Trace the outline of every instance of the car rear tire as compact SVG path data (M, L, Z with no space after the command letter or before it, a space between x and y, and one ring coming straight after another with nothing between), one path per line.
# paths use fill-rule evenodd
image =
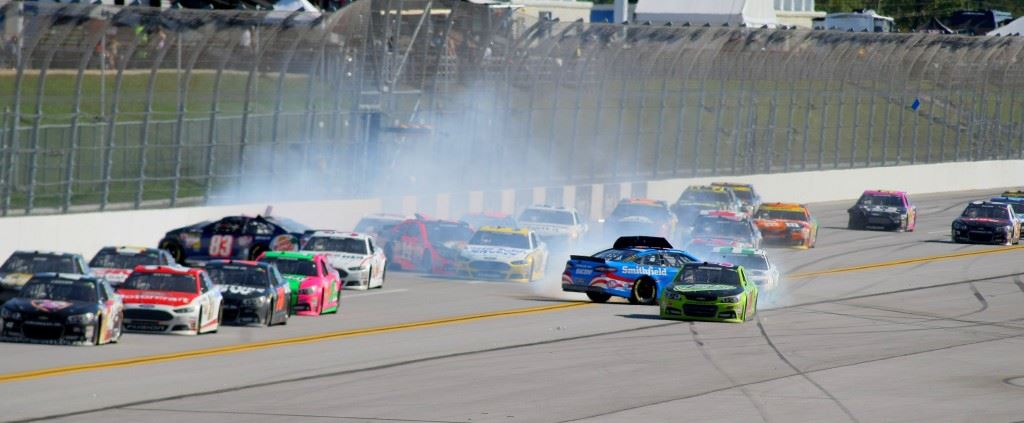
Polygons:
M98 316L94 331L94 336L91 344L96 346L101 345L102 339L101 332L102 334L102 316Z
M185 264L184 248L177 242L172 240L165 240L160 243L159 248L169 252L170 254L178 264Z
M117 318L113 326L111 338L110 343L118 343L123 333L123 312L117 316Z
M608 301L611 297L609 294L592 292L587 292L586 295L592 302L597 303L604 303Z
M265 319L265 327L269 327L273 325L274 310L273 303L271 303L271 304L268 308Z
M657 286L656 282L648 278L640 278L633 284L633 288L629 299L629 303L643 305L652 305L656 303L657 295Z

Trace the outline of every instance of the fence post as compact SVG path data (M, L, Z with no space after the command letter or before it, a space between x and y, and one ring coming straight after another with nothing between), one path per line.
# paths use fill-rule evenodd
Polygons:
M149 76L145 93L145 107L141 129L141 134L139 158L139 171L137 176L134 208L137 209L141 207L144 197L148 148L149 140L149 126L152 119L154 91L156 87L156 79L163 61L172 44L176 44L180 42L180 33L174 32L173 40L168 40L162 48L158 50L150 69Z
M70 140L64 168L64 190L61 211L65 213L69 211L72 202L75 161L79 146L79 120L81 112L81 102L82 88L85 70L92 57L93 48L105 34L110 24L110 20L105 20L100 28L95 32L86 36L82 49L75 81L73 100L72 118L70 128ZM101 54L100 60L104 60Z

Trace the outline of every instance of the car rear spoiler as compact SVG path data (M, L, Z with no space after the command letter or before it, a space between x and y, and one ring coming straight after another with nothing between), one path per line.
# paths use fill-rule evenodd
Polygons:
M603 264L606 262L605 259L590 256L570 255L570 260L576 261L580 261L596 263Z
M637 248L649 248L670 249L674 248L665 238L644 236L625 236L617 239L612 247L616 249Z

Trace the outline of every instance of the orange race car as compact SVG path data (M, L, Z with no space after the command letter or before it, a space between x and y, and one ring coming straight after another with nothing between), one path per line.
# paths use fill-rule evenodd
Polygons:
M765 243L770 243L813 248L816 243L818 228L818 223L804 205L792 203L762 203L754 216L756 225L761 232Z

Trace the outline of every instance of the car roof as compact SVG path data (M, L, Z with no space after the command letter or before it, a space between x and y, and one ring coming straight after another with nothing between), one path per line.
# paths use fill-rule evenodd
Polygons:
M197 277L204 271L197 268L192 268L180 266L146 265L135 266L134 273L153 273L162 274L183 275L187 275Z
M712 262L705 261L705 262L686 263L683 267L711 267L718 268L724 270L731 271L735 271L740 267L730 263L726 263Z
M269 258L279 258L297 260L303 260L310 261L314 260L317 255L322 255L318 253L308 252L286 251L269 251L264 253L264 257Z
M221 266L230 266L253 267L257 267L267 269L271 267L270 263L246 260L214 260L206 263L203 267L207 268Z
M339 239L352 239L365 240L371 237L367 234L349 231L323 230L318 230L309 235L309 238L317 237L321 237Z
M748 190L753 191L753 185L749 184L730 182L712 182L710 186L719 186L742 190Z
M12 254L24 254L37 255L48 256L71 257L73 258L78 257L82 257L80 254L74 253L54 251L42 250L17 250Z
M970 202L967 206L968 208L972 206L1003 206L1007 207L1011 206L1008 203L992 201L980 200Z
M488 232L501 233L508 234L529 235L530 231L524 228L515 228L495 226L483 226L476 231L478 232Z
M94 275L88 275L69 273L47 272L33 274L33 278L62 279L74 281L93 282L98 282L101 278Z
M559 211L572 212L576 210L573 208L568 208L561 206L555 206L543 204L536 204L527 207L523 210L537 209L538 210L550 210Z
M648 198L631 198L627 199L623 199L619 201L619 204L625 204L646 206L659 207L667 207L667 203L665 201L652 199Z
M158 254L162 251L157 248L153 248L137 246L106 246L98 250L102 252L107 252L112 251L119 254L131 254L154 253Z
M807 210L806 206L802 204L796 203L787 203L776 202L772 203L762 203L760 207L766 210L774 210L799 211L803 211Z
M691 185L686 188L686 191L700 191L721 192L727 192L727 188L722 186L704 185Z
M905 196L906 192L902 191L888 190L865 190L862 195L892 195Z

